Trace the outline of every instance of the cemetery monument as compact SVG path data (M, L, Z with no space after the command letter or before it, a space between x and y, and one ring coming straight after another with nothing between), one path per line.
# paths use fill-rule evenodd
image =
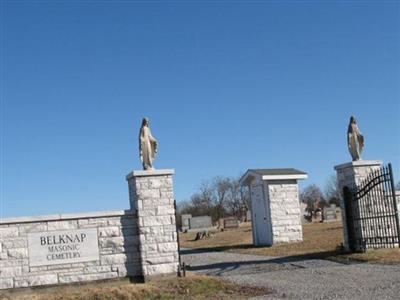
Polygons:
M347 134L348 148L351 155L353 161L357 161L361 159L361 154L363 150L364 146L364 138L359 129L357 125L356 120L354 116L351 116Z
M359 251L364 251L369 248L393 247L393 245L398 245L400 237L398 207L396 200L392 170L390 163L387 168L382 166L382 161L376 160L361 160L361 155L364 145L364 138L359 130L354 117L351 117L347 135L348 146L352 161L334 167L337 173L338 186L340 193L340 205L342 216L343 224L344 246L346 250Z
M153 170L153 162L155 158L157 151L157 141L152 135L149 125L149 118L143 118L142 123L139 134L139 151L141 162L142 162L143 170Z

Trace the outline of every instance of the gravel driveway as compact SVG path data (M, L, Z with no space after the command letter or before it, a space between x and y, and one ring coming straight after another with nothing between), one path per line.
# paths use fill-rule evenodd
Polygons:
M230 281L245 285L268 287L273 290L273 294L256 299L380 299L400 299L400 265L382 265L362 263L345 264L319 259L293 259L231 253L225 252L211 252L187 249L181 249L182 261L189 265L188 270L221 277Z

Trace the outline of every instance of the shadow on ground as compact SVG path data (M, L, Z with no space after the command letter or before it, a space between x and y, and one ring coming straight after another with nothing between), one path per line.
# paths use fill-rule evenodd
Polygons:
M328 260L332 263L350 264L355 262L343 261L337 261L336 259L332 259L342 252L339 251L325 251L321 252L297 255L292 255L280 257L270 257L266 256L266 259L257 259L219 262L207 264L207 263L200 265L187 265L187 270L192 271L207 271L211 272L219 270L218 274L222 274L225 271L231 271L241 267L263 265L267 268L276 269L289 268L306 268L300 263L312 260ZM255 246L247 245L239 245L237 246L233 246L212 248L192 249L181 249L181 255L199 254L203 253L218 252L236 249L251 248ZM230 252L229 254L249 255L248 254L234 253ZM262 255L252 255L255 256L262 257Z
M243 244L239 245L234 245L214 247L196 248L180 248L180 255L191 254L213 252L224 252L224 251L232 253L247 255L254 255L261 256L274 257L272 256L265 255L254 253L243 253L232 251L233 250L237 250L244 249L242 250L251 249L261 248L263 247L258 247L251 244ZM291 258L299 260L316 259L326 259L330 257L345 253L341 250L334 250L332 251L325 251L308 253L296 255L291 255L279 256L279 258Z

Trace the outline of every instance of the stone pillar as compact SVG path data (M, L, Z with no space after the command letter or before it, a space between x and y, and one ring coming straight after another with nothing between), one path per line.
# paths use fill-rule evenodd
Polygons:
M382 161L374 160L359 160L335 166L334 168L337 173L337 178L338 186L340 193L340 206L342 215L343 229L343 234L344 246L347 251L349 250L348 233L347 225L346 220L346 212L344 199L343 194L343 188L347 186L351 190L355 190L362 181L366 179L369 174L374 171L381 168L382 165Z
M302 213L300 209L298 182L299 180L308 178L306 173L292 168L287 169L250 169L244 174L240 180L240 184L249 186L250 196L252 208L252 224L253 242L255 246L264 245L270 245L281 242L298 242L303 240L301 218Z
M134 171L126 177L129 186L130 208L137 211L138 229L139 233L141 262L144 277L164 273L172 273L177 272L179 259L176 226L173 190L173 182L172 177L174 170L170 169L166 170Z

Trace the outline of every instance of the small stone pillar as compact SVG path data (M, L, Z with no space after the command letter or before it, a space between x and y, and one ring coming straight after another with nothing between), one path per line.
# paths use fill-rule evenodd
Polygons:
M135 171L126 176L128 182L129 188L130 205L132 210L136 210L140 243L140 251L142 268L144 277L164 273L173 273L178 271L179 259L175 214L172 176L175 170L169 169L164 170L157 170Z
M298 180L307 179L307 173L291 168L289 169L250 169L244 174L240 180L240 184L249 187L252 216L251 215L252 222L253 244L257 246L264 245L271 245L282 242L298 242L303 240L301 218L301 214L299 196Z
M346 219L346 210L343 193L343 188L347 186L351 190L355 190L360 183L365 180L370 173L381 168L382 164L382 161L376 160L359 160L335 166L334 168L337 173L337 177L338 187L340 194L340 206L342 215L343 229L343 237L345 250L349 251L348 231Z

